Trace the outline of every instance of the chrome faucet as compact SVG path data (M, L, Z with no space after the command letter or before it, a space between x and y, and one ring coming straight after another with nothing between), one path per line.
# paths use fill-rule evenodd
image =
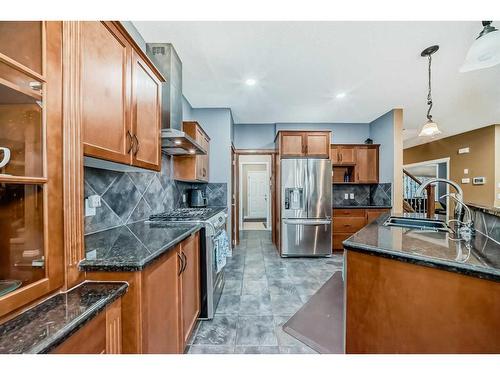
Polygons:
M422 198L424 189L429 185L441 182L446 183L454 187L457 192L457 195L445 194L440 198L449 197L458 203L455 209L455 218L451 220L448 220L448 225L452 222L458 223L458 237L467 241L470 240L474 232L474 228L471 211L467 205L463 201L463 191L459 184L451 180L440 178L432 178L421 184L415 193L416 197ZM462 221L463 212L464 208L467 214L467 220ZM431 197L427 198L431 200Z

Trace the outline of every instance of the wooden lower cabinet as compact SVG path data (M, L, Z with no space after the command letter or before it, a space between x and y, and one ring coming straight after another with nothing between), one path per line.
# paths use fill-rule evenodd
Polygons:
M105 311L100 313L52 351L53 354L121 354L122 350L121 302L120 298L106 308Z
M342 242L355 233L374 220L383 213L390 211L390 209L372 209L351 208L347 209L333 209L332 214L333 221L332 228L332 249L335 251L343 251L343 246Z
M123 353L132 354L178 354L183 353L200 312L200 273L199 232L191 235L141 271L133 272L87 272L87 280L127 281L129 285L128 293L122 297L122 315Z

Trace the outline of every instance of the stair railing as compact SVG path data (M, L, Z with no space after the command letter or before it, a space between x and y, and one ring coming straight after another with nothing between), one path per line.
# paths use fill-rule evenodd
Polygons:
M435 185L428 185L425 189L424 197L417 197L416 192L418 188L422 183L419 179L403 168L403 205L405 212L414 212L419 213L428 218L433 218L435 213Z

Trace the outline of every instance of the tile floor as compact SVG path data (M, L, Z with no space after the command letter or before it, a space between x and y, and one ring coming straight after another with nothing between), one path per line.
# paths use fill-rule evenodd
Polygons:
M240 244L226 266L226 284L215 317L212 321L203 321L198 324L186 352L193 354L226 354L231 353L270 354L285 353L290 354L317 353L282 330L282 325L337 271L342 270L342 255L334 255L330 258L280 258L271 240L270 231L242 231Z

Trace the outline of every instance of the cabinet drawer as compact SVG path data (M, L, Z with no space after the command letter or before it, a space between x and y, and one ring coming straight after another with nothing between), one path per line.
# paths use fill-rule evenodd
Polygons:
M333 209L333 217L365 217L366 215L366 210L364 209Z
M333 222L333 233L355 233L366 225L366 217L334 217Z
M343 250L343 247L342 242L352 235L351 233L334 233L332 237L332 249L335 250Z

